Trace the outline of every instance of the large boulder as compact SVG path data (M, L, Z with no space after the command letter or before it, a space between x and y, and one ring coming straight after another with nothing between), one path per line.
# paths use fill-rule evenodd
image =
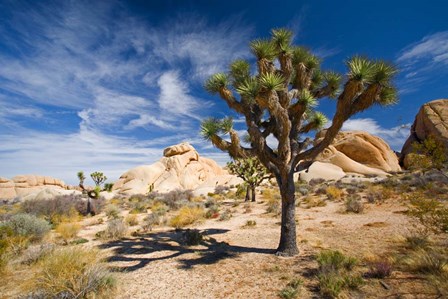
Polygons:
M121 175L119 180L114 184L113 191L120 193L131 194L146 194L150 189L160 192L165 192L177 189L188 189L193 190L204 183L208 180L220 176L228 175L227 171L223 170L215 161L206 158L200 157L194 147L187 143L182 143L177 145L171 146L164 150L164 156L157 162L151 165L145 165L134 168Z
M401 156L400 161L406 168L406 156L412 152L412 146L414 142L423 142L428 136L432 136L437 140L443 142L448 149L448 99L439 99L427 103L422 106L416 116L410 131L410 136L406 141L401 151Z
M340 167L329 163L325 163L317 161L313 163L309 168L295 173L294 178L295 181L299 181L301 180L309 182L313 179L323 179L328 181L332 180L336 181L344 177L347 174Z
M387 175L387 172L401 171L397 156L385 141L378 137L362 131L342 131L337 134L332 144L328 147L318 156L316 160L322 162L330 163L340 167L345 172L357 173L367 175L378 175L382 176ZM316 137L316 142L323 138L325 131L320 131Z
M33 193L36 193L44 189L51 189L64 190L68 188L63 181L48 176L30 175L19 175L9 180L5 178L0 178L0 199L11 199L17 197L23 197Z

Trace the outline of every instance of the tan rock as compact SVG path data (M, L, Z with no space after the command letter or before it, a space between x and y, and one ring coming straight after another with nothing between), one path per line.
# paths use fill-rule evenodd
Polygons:
M387 172L401 171L397 155L391 149L388 144L378 137L362 131L342 131L337 134L331 146L318 156L316 160L323 162L330 162L340 167L346 172L355 172L363 174L374 174L383 175ZM316 136L316 142L324 136L325 132L321 131Z
M324 150L318 157L317 161L323 161L337 166L341 168L345 172L350 172L362 174L367 175L373 175L384 176L388 174L386 172L377 168L367 166L363 164L359 163L345 155L344 153L340 152L333 146L330 146Z
M15 184L13 181L6 178L0 177L0 199L14 199L17 195L16 191L15 190Z
M189 143L183 142L185 143L182 143L165 148L163 153L164 157L170 157L176 155L180 155L190 151L195 152L195 150L193 146L192 147Z
M409 137L402 148L400 162L404 163L406 155L412 152L412 146L414 142L423 142L428 136L432 136L438 140L444 143L448 149L448 99L438 99L440 100L435 100L422 105L414 120Z
M309 182L310 180L315 179L334 180L336 181L342 178L346 175L344 171L340 167L330 163L326 163L315 161L309 168L305 170L300 171L297 173L295 173L295 181L301 180Z
M218 165L213 160L201 157L191 145L187 143L182 143L177 145L171 146L164 150L164 156L157 162L151 165L138 166L124 173L114 185L113 190L118 193L135 194L147 194L152 185L154 191L165 192L177 189L195 189L209 179L221 175L229 174Z
M56 189L66 189L65 183L63 181L50 177L46 176L30 175L18 175L10 180L3 178L0 179L0 199L7 199L14 198L17 196L22 197L30 194L35 193L49 187Z

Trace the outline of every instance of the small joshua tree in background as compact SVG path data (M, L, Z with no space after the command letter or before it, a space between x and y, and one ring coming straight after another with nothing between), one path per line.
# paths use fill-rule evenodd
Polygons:
M79 181L79 187L83 189L84 191L84 181L86 178L83 171L79 171L77 174Z
M90 175L96 186L101 186L107 179L107 177L101 172L94 172L90 174Z
M249 201L251 199L254 203L256 199L255 190L263 181L272 177L268 170L262 165L258 158L254 157L243 159L236 159L233 161L226 164L232 174L234 174L243 179L247 186L246 191L245 201Z

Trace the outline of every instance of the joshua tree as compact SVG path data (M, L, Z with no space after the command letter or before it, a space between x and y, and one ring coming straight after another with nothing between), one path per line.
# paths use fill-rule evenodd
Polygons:
M101 172L94 172L90 174L90 175L96 186L101 186L107 179L107 177Z
M77 174L79 181L79 187L81 187L84 191L84 181L86 177L85 176L83 171L79 171Z
M262 163L276 178L282 198L281 234L277 255L291 256L298 253L296 240L295 203L293 174L299 163L306 160L312 160L330 144L346 120L357 113L365 110L375 104L388 105L396 102L396 91L391 82L397 70L391 65L382 61L373 61L366 58L355 56L347 61L348 73L345 78L334 72L320 70L320 60L305 48L292 45L292 32L284 29L272 30L272 37L268 40L261 39L251 42L250 47L256 58L257 73L252 75L249 61L237 60L231 64L229 73L218 73L210 77L205 84L207 91L220 96L234 112L244 117L251 147L242 147L238 134L233 128L232 118L220 120L211 117L203 122L201 128L202 135L220 149L227 152L234 158L258 157ZM310 138L303 138L305 134L322 127L326 121L326 117L321 113L313 111L319 98L336 98L336 110L331 123L324 137L312 146ZM277 139L278 145L276 149L271 148L266 141L270 134ZM224 134L230 135L230 142L222 138Z
M240 158L226 164L232 174L234 174L243 179L247 185L246 192L245 201L251 201L255 202L256 196L255 189L265 180L271 178L269 171L262 165L257 157L251 157L247 158Z

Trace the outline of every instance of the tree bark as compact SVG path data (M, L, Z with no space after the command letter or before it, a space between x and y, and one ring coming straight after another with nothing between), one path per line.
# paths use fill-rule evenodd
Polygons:
M296 234L295 207L295 189L293 177L293 173L285 177L281 177L277 179L282 199L282 208L281 231L281 235L279 245L277 249L276 255L283 256L293 256L298 254L299 252L297 245Z
M251 189L249 185L247 185L246 190L246 192L245 201L249 201L250 199L250 193Z
M252 191L251 197L251 201L254 202L256 201L256 197L255 186L251 186L251 193Z

